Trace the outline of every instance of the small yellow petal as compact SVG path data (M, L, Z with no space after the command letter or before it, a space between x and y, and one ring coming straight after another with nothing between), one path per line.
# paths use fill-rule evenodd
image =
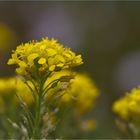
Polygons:
M17 74L22 75L26 74L26 73L25 69L21 68L17 68L16 70Z
M47 49L48 56L52 56L56 54L57 52L53 49L49 48L51 49Z
M27 57L29 63L32 63L34 60L35 59L39 56L37 53L34 53L30 55Z
M71 58L71 55L68 53L64 53L64 56L68 58Z
M40 58L38 62L40 64L45 64L46 63L46 59L44 58Z
M59 67L63 67L65 65L62 63L56 65Z
M65 61L64 57L60 55L56 55L55 59L58 61L62 62L66 62Z
M9 65L15 64L15 60L11 59L8 59L10 60L6 63Z
M21 61L20 60L19 65L20 67L25 68L27 65L25 62Z
M50 72L51 71L54 71L55 67L55 65L53 65L49 67Z

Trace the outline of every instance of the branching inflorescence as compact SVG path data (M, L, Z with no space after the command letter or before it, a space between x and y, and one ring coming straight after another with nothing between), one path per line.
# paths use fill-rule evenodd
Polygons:
M26 138L43 138L41 134L42 134L42 128L44 128L42 120L43 116L49 109L49 108L45 102L48 101L48 94L50 90L54 89L59 85L57 84L61 84L59 91L57 90L53 93L51 94L57 95L56 98L60 93L60 97L62 96L60 91L62 91L66 89L68 84L70 80L74 78L74 76L71 72L58 78L54 78L52 81L48 82L47 81L50 77L54 77L56 73L61 71L65 69L71 69L71 68L82 64L83 62L81 56L82 55L77 55L68 48L62 47L64 46L60 44L55 40L46 38L39 42L35 41L34 41L20 45L14 52L13 50L12 58L9 59L8 64L11 65L15 65L17 66L16 71L17 74L22 77L22 79L27 86L30 90L32 94L34 101L34 102L35 107L33 111L29 111L28 107L24 101L18 96L21 103L25 111L24 122L24 129L26 129Z

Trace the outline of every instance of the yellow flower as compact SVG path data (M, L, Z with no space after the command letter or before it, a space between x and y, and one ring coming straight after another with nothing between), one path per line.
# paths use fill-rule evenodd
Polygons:
M71 105L72 105L74 110L81 114L85 113L91 109L93 107L94 107L97 96L99 96L99 91L94 83L91 79L90 77L85 74L80 74L75 72L75 73L71 71L65 71L67 70L56 73L54 76L53 76L49 78L48 79L46 83L47 84L54 80L67 75L67 77L72 77L72 74L74 78L72 78L68 83L66 79L59 84L58 84L57 88L58 90L61 89L61 94L63 89L64 94L61 99L60 105L64 106L65 104L70 106ZM52 94L53 90L52 91L50 94Z
M0 81L0 95L3 96L8 96L11 92L15 92L15 79L13 78L1 78Z
M45 64L46 63L46 59L44 58L40 58L38 62L40 64Z
M115 101L115 103L113 105L113 111L121 117L122 119L127 120L137 120L140 116L140 87L133 89L132 90L130 93L128 93L123 97L117 101Z
M32 104L34 99L33 98L32 94L30 90L27 86L26 84L25 86L25 84L21 79L17 79L16 86L15 84L16 88L16 92L19 97L21 97L21 98L27 105L31 105ZM28 82L28 85L31 85L29 86L33 88L32 82L31 84L30 81L26 81Z
M26 83L24 83L19 79L13 77L11 78L4 78L2 79L1 77L0 82L0 98L1 98L6 101L7 98L13 98L9 100L13 101L12 100L16 103L20 101L17 100L16 94L20 97L21 97L23 101L29 105L33 102L33 98L31 94L31 92L25 84Z
M74 105L75 110L80 113L82 114L88 111L92 108L94 107L96 100L97 96L99 96L99 91L96 86L95 84L88 75L82 74L77 73L75 77L75 78L70 81L71 83L70 87L67 89L67 93L62 97L62 100L67 102L72 101Z
M128 100L127 102L128 98L126 97L125 99L125 97L115 102L113 106L113 111L119 115L120 117L126 120L127 120L129 116L128 105Z
M59 71L64 69L73 67L79 65L83 63L82 60L81 55L77 55L68 48L64 48L62 44L57 43L57 40L45 38L46 39L41 39L43 40L39 42L31 41L33 42L23 44L17 47L18 48L14 51L13 52L12 57L8 62L9 65L16 64L17 66L16 70L17 74L21 75L27 77L25 76L31 75L29 76L35 77L41 74L43 74L47 72Z

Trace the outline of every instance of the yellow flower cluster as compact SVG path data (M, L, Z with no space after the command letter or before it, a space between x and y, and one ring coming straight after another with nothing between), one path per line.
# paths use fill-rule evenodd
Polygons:
M132 90L130 93L128 93L122 98L117 101L113 104L113 111L119 115L122 119L127 120L138 120L136 119L140 118L140 87L133 89Z
M35 74L35 75L39 74L43 74L47 72L58 71L62 70L63 69L70 68L79 65L83 63L82 60L81 55L77 55L68 48L64 48L62 44L57 43L57 40L45 38L46 39L43 39L39 42L31 41L33 42L23 44L17 47L18 48L14 51L13 52L12 57L8 62L9 65L15 64L19 67L16 68L16 72L20 75L25 76L28 74ZM34 73L37 72L37 74Z
M15 79L13 78L1 78L0 81L0 95L5 96L6 96L12 92L15 92Z
M47 81L47 83L49 83L55 79L58 79L63 76L70 75L75 75L74 79L72 79L68 82L61 82L57 88L64 89L65 91L65 92L61 99L61 105L64 106L62 105L66 104L74 106L75 111L76 111L81 114L84 113L89 110L93 107L94 107L95 101L98 95L99 95L99 91L94 83L89 76L88 76L84 74L80 74L75 72L75 73L71 71L65 71L67 70L56 73L53 77L50 77Z
M83 113L84 113L88 111L93 107L94 107L96 99L99 94L99 91L94 83L89 76L88 76L84 74L79 74L77 73L74 79L71 80L71 84L69 88L67 89L67 93L63 96L62 100L65 102L69 102L69 101L74 103L74 106L75 110L82 114Z
M13 98L13 93L15 93L15 86L13 86L15 82L13 79L14 78L10 78L6 79L8 78L2 79L1 77L0 82L0 113L6 112L4 111L7 110L7 106L6 105L8 101L9 97L10 99Z
M33 97L31 96L31 92L23 82L19 79L13 77L11 78L4 78L2 79L1 77L0 82L0 97L2 101L3 99L3 103L4 101L5 103L7 98L12 98L14 99L13 102L17 103L18 101L18 100L15 95L17 94L17 95L21 97L21 99L29 105L30 104L33 102ZM9 100L13 101L11 99Z

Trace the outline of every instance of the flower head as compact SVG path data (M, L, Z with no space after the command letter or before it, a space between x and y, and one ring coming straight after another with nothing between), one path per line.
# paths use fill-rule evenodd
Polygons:
M0 96L8 96L11 92L15 92L15 87L16 79L14 78L0 78Z
M81 55L77 55L68 48L64 48L64 46L58 43L57 40L45 38L46 39L41 39L43 40L39 42L33 41L32 42L23 44L17 47L18 48L14 51L13 52L12 57L8 62L9 65L16 64L17 66L16 70L17 74L24 76L31 75L33 76L31 77L35 77L39 75L43 74L47 72L52 72L59 71L63 69L70 68L79 65L83 63L82 60Z
M130 93L128 93L122 98L117 101L113 104L113 111L121 117L122 119L127 120L135 120L140 117L140 87L133 89L132 90Z
M96 86L92 79L88 76L89 75L77 73L75 77L75 78L70 81L71 83L69 84L71 84L67 90L67 93L62 97L62 101L67 102L73 102L75 110L80 113L82 114L88 111L92 108L94 107L96 100L96 99L99 95L99 91Z
M57 87L51 91L51 92L55 92L53 90L60 90L62 94L62 89L64 93L64 94L61 98L61 100L60 105L64 106L65 105L72 105L75 111L81 114L82 114L88 111L93 107L94 107L97 96L99 96L99 91L96 86L92 79L91 78L85 74L75 73L77 72L68 71L64 70L64 71L59 72L54 75L55 76L50 77L47 81L47 83L49 83L55 79L58 79L67 75L68 79L60 80L60 83L58 83ZM50 93L51 96L52 93ZM70 77L71 79L68 78ZM74 78L71 78L72 77ZM58 91L57 92L58 94Z
M30 104L33 102L33 98L31 94L31 92L27 87L22 81L23 80L18 79L14 77L10 78L1 78L0 81L0 98L3 99L3 102L6 102L9 97L11 102L12 100L14 104L18 102L16 96L15 97L16 93L19 97L21 97L23 101L29 105Z

